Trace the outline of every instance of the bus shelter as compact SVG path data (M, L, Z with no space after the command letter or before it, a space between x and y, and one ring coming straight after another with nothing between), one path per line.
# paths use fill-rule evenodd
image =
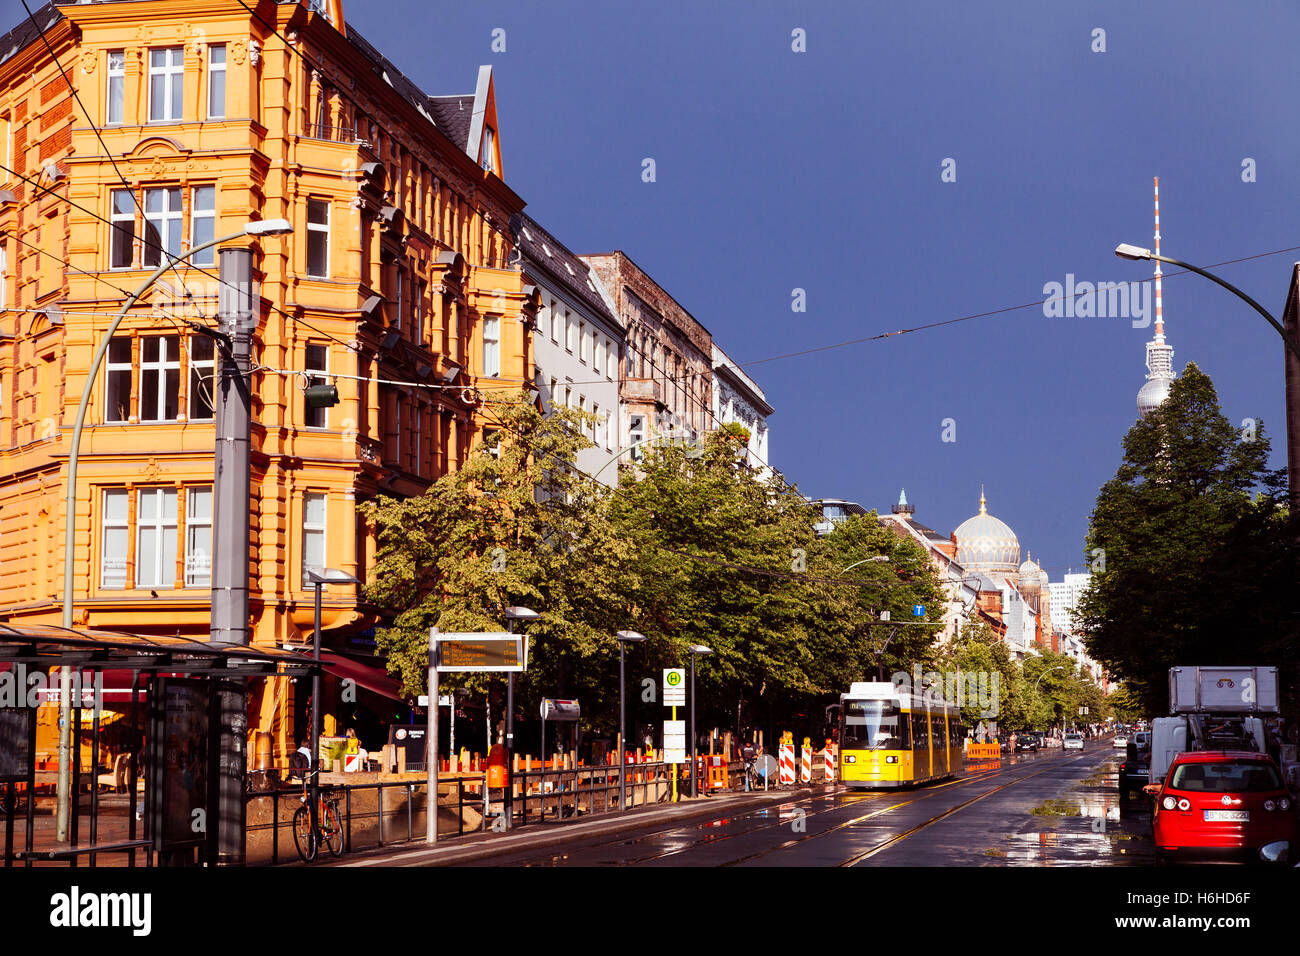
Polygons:
M287 650L102 630L0 623L0 817L4 867L42 865L205 865L217 861L217 820L243 828L247 714L229 713L230 691L246 692L248 681L312 673L312 659ZM58 742L62 667L71 668L69 794L65 840L57 839ZM220 783L235 774L240 775L233 789Z

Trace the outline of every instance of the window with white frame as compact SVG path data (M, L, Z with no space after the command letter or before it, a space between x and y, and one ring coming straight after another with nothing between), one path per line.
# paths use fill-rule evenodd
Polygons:
M496 316L487 316L484 321L483 332L483 374L487 377L497 377L501 374L500 351L500 318Z
M177 556L177 493L175 488L139 489L137 503L136 528L136 587L174 587Z
M211 587L213 492L211 485L187 489L186 517L185 587Z
M579 322L579 359L582 364L587 364L590 358L589 341L585 323Z
M599 403L593 403L592 410L596 417L593 437L594 443L598 446L603 446L605 443L605 429L604 420L601 414Z
M555 300L551 300L550 306L552 322L551 325L551 337L553 342L557 344L563 341L564 337L563 322L563 316L560 310L556 306Z
M324 569L326 560L325 536L326 532L326 495L322 493L306 493L303 498L303 557L302 580L304 589L312 586L308 578L308 571L313 570L319 573Z
M598 376L604 367L605 343L604 336L593 331L594 343L593 366Z
M305 352L305 372L308 386L323 385L329 384L329 353L328 346L324 344L307 344ZM328 428L328 407L313 407L307 404L304 397L305 414L304 419L305 428Z
M129 542L129 492L125 489L108 489L103 492L103 507L101 520L100 587L106 589L125 589L127 570Z
M490 172L495 172L495 138L494 131L489 127L485 127L480 164L483 169Z
M129 421L131 416L131 391L133 371L132 344L130 336L115 336L111 339L107 353L106 376L106 422L122 422Z
M566 349L571 353L575 352L577 348L578 323L570 318L566 308L565 316L567 331Z
M206 336L196 335L188 339L189 357L188 418L192 421L212 420L214 416L214 397L217 387L215 377L216 367L214 341Z
M165 254L172 259L181 255L182 229L182 200L180 187L145 189L145 228L143 262L144 266L157 266L161 264L161 255Z
M208 119L224 118L226 114L226 44L216 44L208 47L208 73L207 77L208 93Z
M329 203L324 200L308 199L307 273L310 277L325 278L329 277L330 211Z
M149 118L151 122L174 121L182 119L184 65L182 47L150 49L149 70Z
M616 379L617 375L618 350L616 341L611 340L607 355L606 368L606 375L607 379L612 381Z
M176 421L179 399L180 369L179 335L153 336L141 338L140 384L140 422Z
M414 339L418 344L423 344L425 335L424 322L424 304L427 293L427 282L422 279L415 282L414 309Z
M191 249L215 239L215 185L194 187L192 195L190 242ZM192 264L200 266L210 266L215 264L216 248L210 248L191 257Z
M136 221L134 198L129 190L117 189L111 191L110 232L110 269L131 268L133 264Z
M110 124L119 124L123 122L125 66L124 51L116 50L107 53L105 123Z

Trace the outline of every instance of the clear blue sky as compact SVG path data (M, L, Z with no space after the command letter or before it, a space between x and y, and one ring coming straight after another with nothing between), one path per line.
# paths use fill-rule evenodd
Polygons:
M1294 47L1300 13L1286 0L1234 4L1181 0L1076 4L928 2L708 3L435 3L428 0L344 0L348 20L430 94L471 92L479 64L494 65L505 176L536 218L578 253L624 249L706 326L738 363L1037 300L1049 281L1134 281L1151 275L1150 264L1122 262L1111 253L1118 241L1152 245L1152 176L1160 176L1163 252L1202 265L1300 245ZM1099 486L1114 473L1144 375L1144 344L1152 334L1121 318L1048 318L1036 307L951 326L749 367L776 410L770 421L773 464L809 495L847 498L886 511L904 485L920 520L945 533L976 511L982 482L991 512L1008 523L1054 578L1083 564L1083 540ZM1229 418L1261 418L1274 441L1274 467L1284 467L1283 346L1275 332L1243 304L1203 278L1183 275L1164 281L1166 327L1178 370L1193 360L1212 377ZM1280 315L1296 251L1222 268L1221 274ZM791 313L794 287L807 289L807 313ZM640 181L644 157L657 161L657 183ZM941 183L941 161L956 159L956 183ZM794 28L806 30L807 53L790 50ZM945 418L956 419L956 443L940 441ZM491 52L493 29L506 30L506 52ZM1257 182L1242 182L1242 160L1255 160ZM1091 52L1096 28L1105 29L1105 53ZM11 25L23 14L20 3L5 0Z

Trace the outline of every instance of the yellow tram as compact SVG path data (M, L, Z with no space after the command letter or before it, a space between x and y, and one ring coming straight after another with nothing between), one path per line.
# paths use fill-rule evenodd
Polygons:
M930 695L913 693L888 682L854 682L847 694L841 695L839 725L839 769L842 782L853 788L889 788L929 782L954 775L962 766L965 729L961 726L959 708Z

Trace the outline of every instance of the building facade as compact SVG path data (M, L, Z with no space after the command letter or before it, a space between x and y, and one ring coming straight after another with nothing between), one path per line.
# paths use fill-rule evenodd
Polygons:
M690 440L717 426L712 422L713 348L711 333L622 251L583 257L607 292L614 314L625 329L626 341L620 386L620 449L653 439L674 437ZM628 453L632 462L639 458L639 448Z
M527 214L516 214L511 220L511 230L527 282L539 288L540 304L537 324L532 334L536 386L546 412L558 407L578 408L595 416L595 422L584 427L584 433L593 446L578 452L577 467L611 487L617 485L618 469L609 462L620 446L619 423L619 382L625 335L622 325L607 304L591 268Z
M93 383L75 489L74 609L76 625L205 638L209 631L213 498L213 345L184 322L214 325L218 283L216 251L168 269L104 342L109 320L156 266L257 219L287 219L295 231L252 241L261 319L253 341L250 630L254 644L310 643L313 609L306 569L330 566L364 578L374 544L356 515L356 503L383 494L412 495L460 464L493 424L493 396L533 381L532 331L539 300L511 259L510 219L524 204L504 181L491 70L481 71L474 94L429 98L344 21L340 2L263 2L250 10L219 0L153 0L42 7L35 16L58 62L28 21L0 41L0 129L8 159L0 192L4 310L0 315L0 541L0 615L11 621L58 624L61 614L65 492L72 427L96 349L105 345L106 362ZM373 622L351 588L325 591L323 620L327 645ZM293 696L269 682L266 698L252 701L252 726L275 730L279 752L290 746L285 717ZM330 409L309 406L303 386L336 383L341 401Z
M714 341L713 346L713 417L714 427L729 423L739 424L749 432L747 463L765 476L771 473L768 463L768 417L774 412L762 390L753 379L739 368Z

